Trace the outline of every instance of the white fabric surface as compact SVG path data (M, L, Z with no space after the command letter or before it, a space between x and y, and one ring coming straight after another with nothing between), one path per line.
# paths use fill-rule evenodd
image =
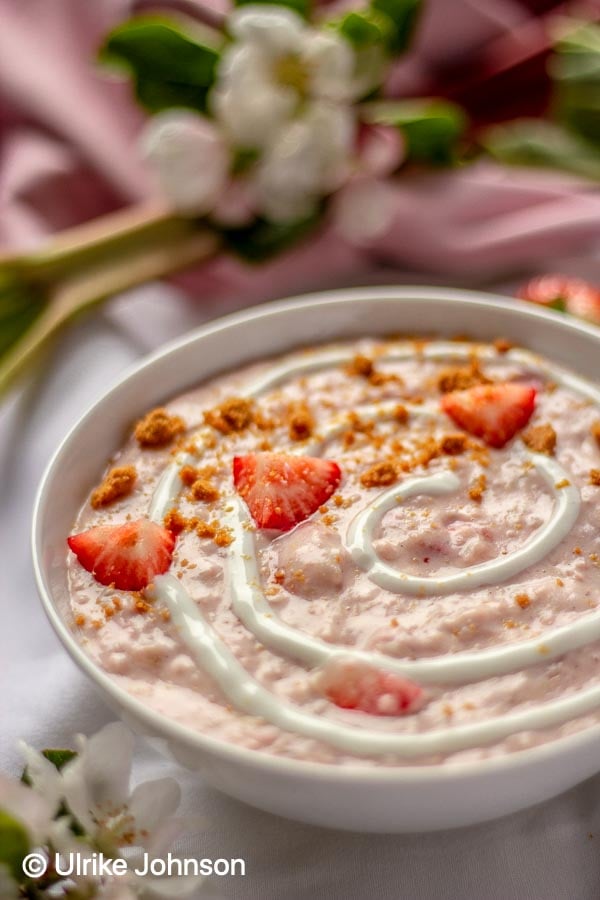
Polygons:
M409 900L596 900L600 895L600 775L551 802L491 824L429 835L393 836L362 835L323 830L283 820L249 808L214 791L192 775L161 758L140 742L136 759L136 780L175 774L184 790L183 811L201 813L209 821L205 832L189 838L184 850L192 856L244 857L248 866L246 877L219 880L220 892L233 900L301 900L305 898ZM74 732L91 733L113 717L93 688L71 662L53 634L38 602L30 561L29 538L31 510L36 486L45 464L66 430L128 364L164 341L202 321L202 311L167 288L150 287L117 301L110 309L77 324L59 340L42 373L0 410L0 601L2 612L0 628L0 769L17 773L21 764L14 744L21 737L37 747L69 745Z

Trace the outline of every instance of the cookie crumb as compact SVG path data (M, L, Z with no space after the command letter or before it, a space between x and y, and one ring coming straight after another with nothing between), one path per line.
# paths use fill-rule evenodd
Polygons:
M441 393L449 393L454 391L465 390L480 384L488 384L492 381L481 370L478 359L474 357L468 366L453 367L443 370L438 377L437 384Z
M187 528L187 521L183 515L175 508L174 508L168 511L163 520L164 526L175 535L179 534Z
M232 432L240 432L246 429L253 421L253 401L247 398L233 397L226 400L214 409L209 410L204 413L204 419L207 424L224 434L228 434Z
M191 493L194 499L198 501L211 503L216 501L219 498L220 494L219 490L206 478L197 478L191 486Z
M530 605L531 601L529 596L525 593L520 593L515 596L515 601L521 609L526 609Z
M498 338L493 341L493 345L496 350L498 354L505 354L511 350L515 346L513 342L505 338Z
M90 501L91 505L94 509L99 509L112 503L118 499L128 495L133 489L137 476L136 468L132 465L113 467L106 475L101 483L92 493Z
M558 482L557 481L554 485L556 489L561 489L570 486L571 482L566 477Z
M374 465L362 474L360 478L360 483L367 488L378 487L391 485L397 480L398 474L394 465L390 462L381 462Z
M458 455L464 452L468 443L466 435L459 433L451 433L443 436L440 441L440 448L444 454L452 456Z
M531 427L522 434L522 439L526 446L532 451L549 455L553 454L556 444L557 436L555 430L551 424L546 423Z
M474 481L468 492L470 499L476 502L481 502L484 493L487 487L487 480L485 474L480 474Z
M197 480L199 476L197 468L190 465L186 465L181 468L179 474L180 478L184 485L191 487L196 480Z
M357 354L346 368L347 374L366 378L370 378L374 371L374 364L372 359L362 354Z
M600 469L591 469L589 475L589 484L596 486L600 486Z
M313 434L314 424L314 419L306 403L301 401L290 404L287 413L288 430L289 436L292 441L300 441L308 439Z
M591 433L593 437L600 448L600 421L594 423L591 427Z
M170 443L178 436L185 432L186 426L182 418L176 415L170 415L165 408L156 408L148 413L135 425L134 434L136 439L141 447L163 447Z

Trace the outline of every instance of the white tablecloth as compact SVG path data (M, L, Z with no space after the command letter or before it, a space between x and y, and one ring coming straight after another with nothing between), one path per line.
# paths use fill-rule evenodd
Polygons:
M597 900L600 895L600 776L541 806L491 824L430 835L380 836L327 831L283 820L255 810L219 794L192 775L161 758L140 742L135 765L136 780L173 774L184 788L184 811L202 812L209 822L205 833L189 840L184 852L195 857L243 857L247 864L247 877L222 879L219 886L226 897L250 900L300 900L307 898L409 900ZM16 742L21 737L37 747L69 745L74 732L91 733L113 717L90 685L62 650L43 614L34 586L29 549L30 516L35 490L45 464L67 429L129 363L202 319L202 312L175 292L153 286L121 299L109 309L79 323L59 340L43 372L0 410L0 608L0 770L18 772L20 765Z

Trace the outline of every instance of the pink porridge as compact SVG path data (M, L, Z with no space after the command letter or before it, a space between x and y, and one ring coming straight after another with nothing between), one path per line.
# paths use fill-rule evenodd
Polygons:
M540 357L502 341L487 345L459 341L366 340L304 350L225 375L143 414L90 493L69 537L69 575L74 628L90 656L130 694L161 714L203 734L276 755L323 762L392 765L435 764L497 756L552 740L600 722L600 389Z

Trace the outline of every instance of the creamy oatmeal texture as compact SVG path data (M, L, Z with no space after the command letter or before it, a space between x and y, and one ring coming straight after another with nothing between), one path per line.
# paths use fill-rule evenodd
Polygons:
M75 627L88 652L122 687L156 711L204 734L278 755L327 762L390 765L429 764L497 756L572 733L600 721L600 443L600 389L518 347L436 341L363 341L302 351L227 375L169 402L156 421L177 426L154 442L152 423L145 419L108 467L119 470L81 511L73 531L147 518L178 533L171 567L142 593L104 587L69 553L69 575ZM322 457L338 464L342 478L331 495L309 518L285 532L258 528L232 480L232 458L262 452ZM535 409L528 424L499 449L462 429L441 409L448 392L491 382L535 387ZM322 689L328 671L342 664L396 675L420 689L420 701L396 716L339 708Z

